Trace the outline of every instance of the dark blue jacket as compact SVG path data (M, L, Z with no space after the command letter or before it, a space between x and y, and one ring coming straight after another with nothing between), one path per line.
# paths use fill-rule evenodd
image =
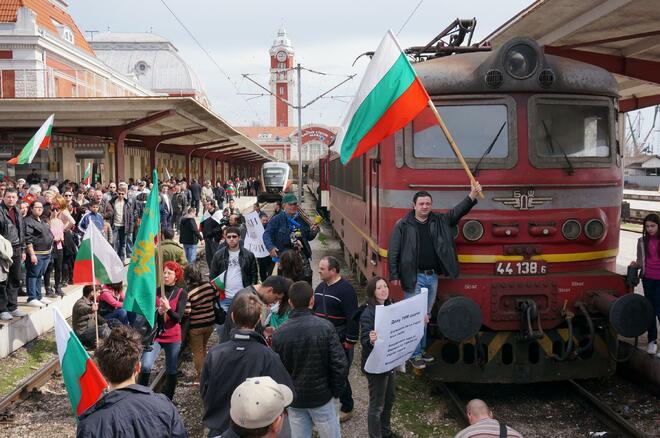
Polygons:
M98 402L83 413L79 420L76 438L131 437L158 437L187 438L188 434L177 410L170 400L164 394L157 394L145 386L134 384L124 388L111 391L101 398Z
M291 231L289 225L289 217L285 211L272 217L268 223L263 236L264 244L269 252L274 246L278 251L281 254L288 249L295 249L291 242ZM301 232L301 239L304 250L304 254L307 258L311 258L311 248L308 242L316 238L317 232L312 232L309 226L303 219L297 215L293 219L296 221Z

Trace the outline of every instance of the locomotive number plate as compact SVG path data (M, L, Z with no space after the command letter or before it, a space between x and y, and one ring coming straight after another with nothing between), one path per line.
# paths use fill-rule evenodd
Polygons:
M519 262L496 262L495 274L504 276L527 275L542 275L547 274L547 264L543 261L523 261Z

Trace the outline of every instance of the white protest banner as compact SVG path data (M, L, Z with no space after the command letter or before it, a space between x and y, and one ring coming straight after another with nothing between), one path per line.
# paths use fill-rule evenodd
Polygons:
M419 294L388 306L376 306L374 331L378 334L374 347L365 364L365 370L370 373L377 374L387 372L405 363L413 354L424 333L425 321L427 310L427 291L423 291Z
M244 247L253 253L256 258L266 257L270 254L267 250L263 241L264 228L258 213L256 212L252 212L245 215L244 214L247 231L244 243Z

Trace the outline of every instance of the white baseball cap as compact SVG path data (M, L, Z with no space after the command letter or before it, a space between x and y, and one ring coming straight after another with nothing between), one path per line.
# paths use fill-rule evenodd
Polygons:
M254 429L268 426L274 422L287 406L289 406L293 400L293 394L291 390L288 386L281 384L277 384L270 376L262 376L249 378L235 389L231 398L230 416L235 423L240 426L247 429Z

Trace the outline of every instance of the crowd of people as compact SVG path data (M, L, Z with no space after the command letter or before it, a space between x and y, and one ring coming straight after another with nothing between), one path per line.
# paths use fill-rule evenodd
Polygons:
M341 276L340 261L325 255L313 268L311 242L318 234L318 225L309 223L299 212L297 196L288 192L269 216L256 203L250 208L258 213L264 227L263 241L269 255L258 258L243 245L247 229L234 197L256 194L259 182L256 178L234 179L213 187L210 181L166 181L159 186L162 241L157 245L163 261L154 312L157 323L151 328L143 316L123 310L123 284L87 285L73 309L72 327L85 347L96 350L95 358L111 390L79 418L78 436L188 436L172 400L176 391L179 359L185 349L191 352L203 407L202 420L209 437L311 437L314 428L320 437L341 437L340 422L350 419L355 408L348 372L353 361L354 347L359 341L362 352L361 368L367 379L369 391L368 423L369 437L397 437L390 422L395 398L395 371L371 375L364 366L378 336L374 326L376 305L390 305L389 287L399 283L409 297L419 292L421 287L431 288L430 301L438 274L456 275L452 252L439 252L434 237L446 235L445 229L470 210L480 189L474 186L469 197L447 215L432 214L430 194L420 191L413 201L413 212L397 224L390 249L390 279L374 277L367 283L365 303L360 306L353 285ZM8 249L4 283L0 283L0 318L7 319L24 316L15 303L18 290L25 284L29 306L42 307L62 293L62 287L71 280L71 270L80 238L89 225L98 227L122 260L130 256L151 184L146 180L111 183L104 187L85 188L71 182L30 184L21 180L0 183L0 242ZM499 427L483 402L474 400L467 408L481 429ZM148 389L154 363L162 350L165 356L165 380L160 395ZM422 340L411 365L418 367L430 361ZM214 329L218 334L218 344L206 351ZM312 270L317 268L321 282L312 287ZM196 258L199 249L204 248L205 259ZM410 241L420 242L420 248L412 248Z

